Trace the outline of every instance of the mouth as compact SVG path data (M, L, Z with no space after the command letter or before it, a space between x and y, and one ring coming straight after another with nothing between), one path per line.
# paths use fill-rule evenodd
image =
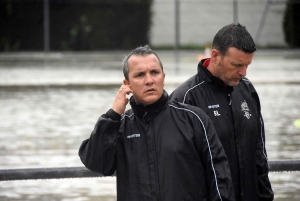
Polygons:
M145 91L147 93L151 93L157 91L153 88L150 88Z

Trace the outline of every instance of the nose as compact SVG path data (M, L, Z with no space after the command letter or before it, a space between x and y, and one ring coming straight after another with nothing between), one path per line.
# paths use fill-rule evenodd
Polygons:
M145 77L145 84L148 85L152 85L154 82L153 78L152 78L151 74L147 73Z
M240 69L239 74L244 77L245 77L247 73L247 67L249 66L244 66Z

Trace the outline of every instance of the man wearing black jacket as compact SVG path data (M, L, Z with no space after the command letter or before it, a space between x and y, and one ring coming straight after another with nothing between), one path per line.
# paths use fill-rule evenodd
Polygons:
M192 106L170 101L167 94L163 89L165 75L162 64L156 53L147 46L136 48L126 57L123 63L123 69L125 78L111 109L100 117L89 139L83 141L79 151L80 158L84 165L90 170L107 176L112 175L116 170L117 176L117 201L123 201L161 201L188 200L197 201L234 200L233 188L227 158L210 119L201 109ZM128 102L130 102L131 109L125 111ZM134 94L129 100L125 95Z
M171 95L171 99L196 106L202 109L210 117L213 122L220 140L228 157L235 193L236 200L251 201L272 201L274 196L268 176L269 168L265 145L264 123L261 114L260 102L258 94L250 81L245 77L248 66L252 61L256 49L254 41L244 26L237 23L224 26L215 36L212 45L211 58L201 60L198 66L198 73L190 78L178 87Z

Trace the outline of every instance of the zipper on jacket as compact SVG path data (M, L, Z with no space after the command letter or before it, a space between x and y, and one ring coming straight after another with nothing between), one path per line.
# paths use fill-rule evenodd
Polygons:
M145 118L148 112L145 112L144 117L143 115L143 119L146 123L147 122L146 118Z
M158 169L157 164L158 162L156 150L155 134L154 131L154 123L153 116L147 117L148 112L145 112L143 119L145 122L148 128L146 130L148 150L149 161L151 166L153 167L153 171L150 171L151 178L153 179L153 183L155 191L154 190L153 198L157 201L161 201L160 189L159 182ZM148 121L147 119L148 117Z
M156 139L154 131L154 120L152 120L156 117L152 117L150 120L150 125L151 133L153 136L152 140L153 139L152 143L153 147L152 146L154 153L153 151L154 157L154 169L155 177L156 191L156 195L157 197L156 196L157 201L161 201L161 196L159 183L158 168L158 164L157 166L158 160L156 150L156 143L155 139Z
M229 94L228 93L229 99L229 105L233 104L232 103L231 95Z

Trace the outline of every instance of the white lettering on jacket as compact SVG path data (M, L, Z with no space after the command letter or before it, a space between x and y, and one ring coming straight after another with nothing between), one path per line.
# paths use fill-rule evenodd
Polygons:
M213 111L215 116L219 116L222 115L218 113L218 110L214 110L216 111Z
M133 138L140 137L140 134L131 134L133 135L128 135L127 137L128 139Z
M219 104L215 104L217 105L209 105L208 107L209 109L216 108L220 107Z

